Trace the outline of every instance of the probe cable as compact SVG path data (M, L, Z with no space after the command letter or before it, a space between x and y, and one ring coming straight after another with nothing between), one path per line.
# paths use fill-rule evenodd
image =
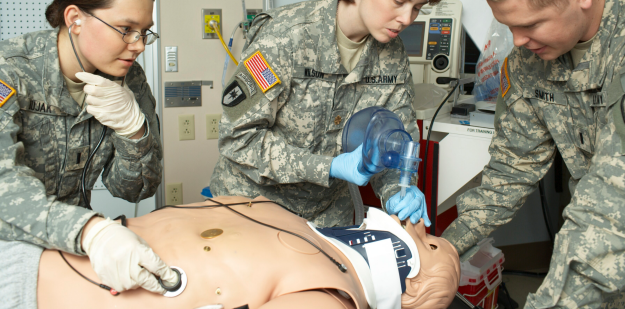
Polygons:
M196 206L184 207L171 205L167 205L161 208L153 211L160 210L166 208L192 208L190 209L211 208L224 207L233 212L251 221L256 223L279 231L284 232L299 238L307 242L316 249L323 253L328 259L338 267L341 272L346 273L348 268L343 264L340 263L333 258L322 249L311 241L300 235L262 222L258 221L239 212L229 207L229 206L240 205L249 205L259 203L265 203L268 201L247 202L228 204L223 204L210 198L206 199L219 205Z
M112 288L106 285L97 283L94 281L88 278L81 273L72 266L63 255L62 251L58 250L60 251L58 251L62 258L71 269L85 279L90 282L99 287L107 290L114 296L116 296L120 294L119 292Z
M430 140L430 137L434 123L435 119L443 105L444 105L457 88L460 85L458 81L453 88L440 104L435 113L431 121L427 136L423 161L423 177L424 191L425 189L427 168L428 148ZM433 216L434 220L431 220L430 234L435 236L436 231L435 226L436 228L436 205L430 200L430 215Z
M219 205L191 206L184 207L172 205L165 205L164 207L150 211L153 212L167 208L188 209L207 209L224 207L237 214L253 222L276 230L284 232L302 239L324 254L328 259L338 267L341 272L346 273L348 268L345 265L338 262L318 246L313 243L309 240L300 235L274 226L258 221L239 212L229 207L229 206L242 205L250 205L260 203L265 203L268 201L259 201L253 202L253 201L237 203L224 204L211 199L207 199ZM59 253L67 265L75 272L83 278L97 286L110 292L114 297L121 293L106 285L98 283L86 277L71 265L68 260L64 257L63 252L59 250Z

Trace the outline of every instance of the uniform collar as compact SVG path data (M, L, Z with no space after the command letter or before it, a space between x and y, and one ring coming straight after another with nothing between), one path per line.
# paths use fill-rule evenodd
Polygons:
M569 89L580 91L591 89L600 88L603 84L606 74L607 68L605 67L610 61L606 58L610 53L610 42L614 36L612 35L620 18L620 1L616 0L606 0L603 11L601 24L597 34L589 50L583 57L578 66L572 69L572 60L569 53L561 56L555 60L547 63L547 70L550 74L547 79L551 81L563 81L567 82Z
M372 65L375 63L372 58L377 58L377 51L374 47L374 41L375 39L371 36L369 36L366 43L360 58L357 64L346 78L344 82L350 83L357 82L361 80L364 76L375 76L379 75L379 65Z
M348 73L342 65L336 36L336 17L338 4L338 0L326 0L320 13L322 17L321 28L322 30L318 39L319 44L317 46L317 66L321 72L335 74L346 74Z
M79 105L73 100L65 86L64 78L61 70L57 45L59 29L53 29L47 39L44 45L44 64L42 68L42 84L48 106L54 106L65 113L74 116L78 116L80 121L90 118L92 116L87 113L85 109L81 109Z

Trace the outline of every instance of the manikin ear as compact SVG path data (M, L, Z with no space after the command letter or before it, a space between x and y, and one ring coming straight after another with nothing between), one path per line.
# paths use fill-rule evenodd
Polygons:
M578 4L582 9L586 10L590 9L593 5L593 3L597 0L577 0Z
M69 28L73 23L75 27L72 27L72 33L76 35L80 33L82 23L85 17L82 11L75 5L70 5L65 8L64 14L65 26Z

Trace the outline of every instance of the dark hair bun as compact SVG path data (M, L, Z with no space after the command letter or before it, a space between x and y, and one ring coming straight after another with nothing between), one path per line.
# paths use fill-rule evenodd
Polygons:
M45 15L48 22L53 28L59 27L63 22L64 21L63 16L63 12L66 6L64 6L62 10L60 9L61 5L58 3L62 1L55 0L46 8Z

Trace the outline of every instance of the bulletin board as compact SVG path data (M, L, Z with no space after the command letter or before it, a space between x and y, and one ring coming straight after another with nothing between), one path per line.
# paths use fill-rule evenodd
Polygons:
M45 16L45 11L48 4L52 2L51 0L43 1L8 1L0 0L0 41L15 37L30 32L43 30L52 28L48 23Z

